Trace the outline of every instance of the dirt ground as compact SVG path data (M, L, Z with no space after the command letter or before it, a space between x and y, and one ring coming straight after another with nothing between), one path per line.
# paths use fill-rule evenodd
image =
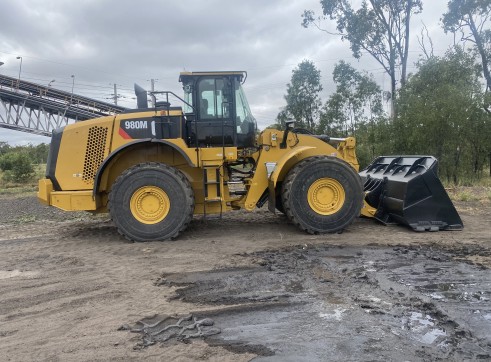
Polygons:
M203 221L196 218L178 240L169 242L131 243L120 237L107 215L94 216L84 213L65 213L39 205L34 196L2 196L0 200L0 361L160 361L339 360L491 360L491 206L489 200L455 203L465 225L464 231L417 233L401 226L384 226L372 220L359 219L341 234L315 236L303 233L288 223L284 216L270 214L265 207L252 213L238 212L225 215L222 220ZM184 320L193 321L192 317L204 320L217 334L206 336L176 333L159 339L155 328Z

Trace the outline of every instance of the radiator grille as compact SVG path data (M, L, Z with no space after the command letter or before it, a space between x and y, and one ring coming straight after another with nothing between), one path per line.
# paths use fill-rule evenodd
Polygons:
M83 172L82 178L84 182L92 183L95 178L97 170L104 160L108 127L100 127L94 126L89 129L88 137L85 156Z

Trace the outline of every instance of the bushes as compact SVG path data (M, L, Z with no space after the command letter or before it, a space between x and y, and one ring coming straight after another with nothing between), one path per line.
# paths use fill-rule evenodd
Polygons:
M35 171L30 158L28 154L24 152L10 152L0 156L0 168L3 172L2 179L6 182L25 183L31 180L34 175Z
M42 164L46 163L49 149L49 144L42 144L34 145L30 144L23 146L11 146L5 142L0 142L0 175L1 187L11 187L16 185L14 184L25 184L33 181L37 178L42 177L43 168Z
M432 57L418 63L418 72L410 77L405 87L401 91L397 102L398 116L393 123L392 139L395 140L395 154L405 154L410 153L434 155L439 161L439 175L442 180L456 184L473 183L482 178L488 165L487 161L490 154L491 119L483 107L485 94L482 89L479 68L474 65L474 58L459 48L448 51L443 57Z

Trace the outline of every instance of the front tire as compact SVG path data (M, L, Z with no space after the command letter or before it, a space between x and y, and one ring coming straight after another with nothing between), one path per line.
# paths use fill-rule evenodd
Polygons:
M192 188L186 177L178 169L159 163L143 163L132 167L123 172L116 180L109 195L108 207L112 218L120 233L130 240L135 241L150 241L174 239L187 227L192 218L194 210L194 197Z
M352 223L355 217L359 216L363 201L363 190L360 177L347 163L337 158L324 156L316 156L304 160L297 164L288 174L283 183L282 192L282 203L288 218L301 229L312 234L333 233L341 231Z

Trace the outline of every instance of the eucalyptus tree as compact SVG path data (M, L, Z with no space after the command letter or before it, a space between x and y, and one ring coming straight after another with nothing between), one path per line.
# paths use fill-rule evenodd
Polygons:
M359 145L358 152L362 163L366 163L376 155L377 145L385 141L376 136L380 123L385 120L382 102L382 91L373 78L369 74L358 71L348 63L341 61L335 65L333 73L333 80L336 86L336 91L329 97L322 110L318 131L333 136L356 136Z
M491 92L491 71L490 67L491 55L491 31L490 27L491 9L491 0L450 0L448 3L448 10L442 18L445 31L449 31L455 34L459 33L462 41L471 43L479 55L483 73L487 86L487 90Z
M296 122L296 126L305 128L310 131L314 131L318 120L320 110L322 103L319 95L322 90L320 69L319 71L313 62L308 60L303 60L292 72L291 82L287 84L287 91L284 97L287 104L285 108L278 114L277 121L278 124L284 123L286 119L292 119Z
M464 46L468 43L471 43L473 48L478 55L482 67L482 71L486 84L486 96L483 101L483 108L491 115L491 32L490 28L491 6L491 0L450 0L448 3L448 10L443 16L442 22L445 31L454 33L455 35L459 34ZM491 152L490 154L490 175L491 173Z
M363 0L358 8L354 8L350 0L320 0L323 12L323 16L317 16L313 10L304 10L302 23L303 27L315 26L319 29L331 35L336 35L349 42L354 57L360 59L364 54L368 54L379 63L391 79L392 111L392 117L397 113L394 104L398 81L403 88L407 78L407 64L409 51L410 25L412 15L422 11L422 0ZM320 22L325 18L336 22L337 31L333 32L323 29ZM397 71L400 67L400 75Z
M491 135L491 123L489 117L482 107L483 92L480 82L480 69L476 65L474 57L458 47L447 52L444 57L431 57L420 62L416 73L409 78L405 88L401 90L398 101L399 115L392 125L392 136L395 153L430 154L435 155L440 161L440 172L443 177L454 182L459 182L462 178L475 179L481 176L488 155L491 150L489 142Z

